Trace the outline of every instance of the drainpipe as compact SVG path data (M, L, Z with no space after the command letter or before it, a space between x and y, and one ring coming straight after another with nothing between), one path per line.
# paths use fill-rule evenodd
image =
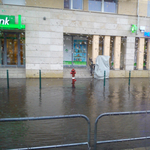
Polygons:
M138 36L139 26L139 0L138 0L137 11L137 33L136 33Z

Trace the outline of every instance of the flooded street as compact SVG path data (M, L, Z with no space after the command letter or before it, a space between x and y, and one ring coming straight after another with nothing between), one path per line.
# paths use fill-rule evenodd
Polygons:
M39 79L10 79L10 87L7 91L7 79L0 79L0 118L28 117L49 116L79 114L84 114L90 119L91 125L91 144L93 147L94 141L94 124L97 117L101 114L107 112L141 111L146 110L150 110L150 85L149 78L131 78L131 85L129 90L128 87L128 79L106 79L106 88L103 87L103 80L87 79L77 79L76 84L76 88L71 88L71 79L42 79L42 91L39 90ZM81 118L75 118L73 119L47 120L37 121L28 121L0 123L0 149L20 148L34 146L42 146L58 144L62 144L83 142L87 141L87 122ZM98 135L97 140L111 140L123 138L129 138L150 136L150 130L149 126L150 122L150 115L117 116L106 117L99 120L98 127ZM106 144L98 145L98 149L113 150L149 146L150 141L146 140L145 141L129 142L125 142L113 144ZM66 149L87 149L87 146L79 146L81 147L63 148Z

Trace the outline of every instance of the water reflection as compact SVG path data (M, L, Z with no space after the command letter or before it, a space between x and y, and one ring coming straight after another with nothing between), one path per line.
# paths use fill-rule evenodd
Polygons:
M99 114L107 112L126 111L148 110L150 105L149 100L149 83L148 78L142 79L138 78L136 79L131 79L130 91L128 88L128 79L106 79L106 85L104 89L103 84L103 80L85 79L78 79L76 83L76 88L72 88L71 79L42 79L42 89L39 90L39 79L10 79L10 87L9 91L7 90L6 79L0 79L1 84L0 87L0 118L12 117L41 116L68 115L71 114L85 114L91 120L91 142L93 143L94 124L95 120ZM87 125L85 121L81 119L62 119L59 120L19 122L11 123L0 123L0 149L5 148L14 148L46 145L68 143L87 141ZM103 118L98 125L98 140L107 140L111 139L135 137L150 135L150 130L148 126L150 121L150 117L147 115L136 115L138 116L109 117ZM136 143L131 142L120 144L114 144L110 146L102 144L101 149L110 148L115 149L119 149L127 147L133 147L147 145L148 141L144 141Z

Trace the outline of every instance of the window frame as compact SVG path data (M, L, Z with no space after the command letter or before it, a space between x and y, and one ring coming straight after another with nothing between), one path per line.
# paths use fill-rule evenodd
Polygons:
M25 0L21 0L24 2L23 3L17 4L18 3L13 3L13 0L12 0L8 2L8 0L2 0L2 3L5 5L18 5L22 6L26 5L26 1ZM20 0L15 0L15 2L19 2ZM12 2L12 3L11 4L11 2Z
M89 10L89 4L90 0L88 0L88 11L93 12L99 12L106 13L117 14L118 13L118 9L117 4L118 4L118 0L116 0L116 11L114 12L105 12L104 9L104 4L105 0L101 0L101 4L102 2L101 7L101 11L95 11Z

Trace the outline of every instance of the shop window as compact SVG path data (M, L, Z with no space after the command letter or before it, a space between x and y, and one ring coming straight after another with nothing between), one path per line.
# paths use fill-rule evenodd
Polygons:
M101 36L99 38L99 55L103 55L104 51L104 38L105 37Z
M101 11L102 1L103 0L89 0L89 11Z
M138 48L139 38L137 36L135 39L135 47L134 60L134 70L138 69L136 68L137 66L137 56Z
M147 60L147 55L148 43L148 39L145 39L144 49L144 53L143 64L143 70L146 70Z
M117 11L117 0L89 0L89 11L99 11L112 13L116 13Z
M18 5L25 5L25 0L2 0L3 4L7 4Z
M82 10L83 8L83 0L64 0L64 8L69 9L75 9Z
M7 66L5 67L10 66L10 67L13 66L24 66L25 64L25 37L24 33L1 33L0 36L0 66Z
M110 40L110 61L109 62L111 71L114 67L114 45L115 37L111 37Z
M73 36L69 36L65 35L64 37L64 41L63 56L63 62L64 66L70 66L68 67L75 66L86 66L87 64L87 41L86 37Z
M124 70L124 61L126 48L126 37L121 37L121 45L120 58L120 70Z

